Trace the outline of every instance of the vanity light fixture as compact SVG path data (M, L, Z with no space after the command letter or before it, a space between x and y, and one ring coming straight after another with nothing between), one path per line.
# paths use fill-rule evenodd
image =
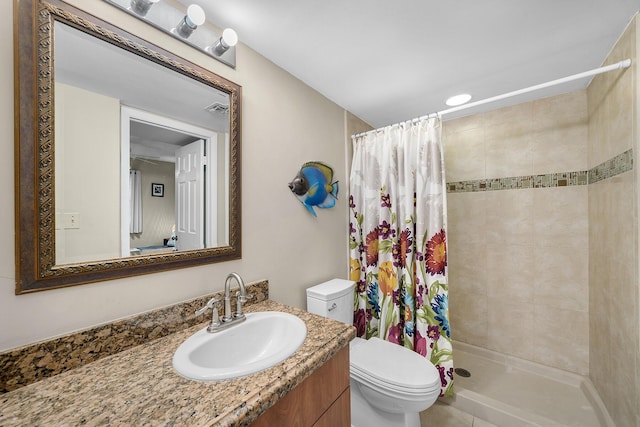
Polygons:
M236 66L236 46L239 38L233 29L225 29L222 33L212 25L206 25L206 13L204 8L196 4L182 4L182 1L144 0L103 0L142 21L194 48L212 58L233 68Z
M187 8L187 13L174 30L176 34L183 38L188 38L196 28L204 23L206 18L204 10L198 5L192 4Z
M230 28L226 28L223 32L221 37L215 42L215 44L207 48L208 51L218 56L223 54L231 47L235 46L238 42L238 38L237 34L234 30Z
M458 106L466 103L470 101L472 97L470 94L458 94L460 95L456 95L449 98L445 101L446 105L451 106Z
M130 9L135 13L140 16L146 16L150 8L160 0L130 0Z

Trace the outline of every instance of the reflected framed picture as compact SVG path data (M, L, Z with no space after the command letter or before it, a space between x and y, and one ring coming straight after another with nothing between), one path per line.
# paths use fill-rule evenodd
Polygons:
M154 197L164 197L164 184L154 183L152 183L152 190L151 195Z

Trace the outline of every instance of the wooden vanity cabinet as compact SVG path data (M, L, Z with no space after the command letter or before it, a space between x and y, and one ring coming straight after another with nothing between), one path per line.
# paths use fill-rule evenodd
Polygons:
M315 371L311 375L252 423L250 427L296 426L305 427L350 427L349 354L349 346L346 346L322 366Z

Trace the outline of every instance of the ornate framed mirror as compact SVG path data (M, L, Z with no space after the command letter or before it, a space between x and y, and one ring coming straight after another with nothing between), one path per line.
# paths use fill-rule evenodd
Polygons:
M241 258L240 148L241 144L241 86L59 0L15 0L14 6L16 266L16 294L20 294Z

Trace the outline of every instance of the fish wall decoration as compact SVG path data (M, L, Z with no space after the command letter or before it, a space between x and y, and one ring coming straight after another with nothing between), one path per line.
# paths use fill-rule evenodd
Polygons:
M317 216L313 208L315 206L319 208L334 208L338 193L338 181L332 182L333 178L333 171L331 167L319 161L313 161L303 164L300 170L294 178L288 185L290 189L310 213L315 217Z

